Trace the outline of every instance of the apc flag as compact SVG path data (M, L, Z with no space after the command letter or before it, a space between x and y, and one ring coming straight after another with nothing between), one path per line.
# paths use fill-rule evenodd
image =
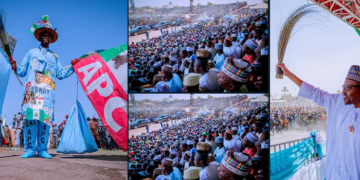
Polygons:
M79 81L87 96L89 98L98 114L104 126L114 140L123 151L127 151L127 145L128 137L127 128L128 130L127 121L127 107L128 97L126 92L127 90L127 43L101 52L92 54L84 58L73 67L78 77Z

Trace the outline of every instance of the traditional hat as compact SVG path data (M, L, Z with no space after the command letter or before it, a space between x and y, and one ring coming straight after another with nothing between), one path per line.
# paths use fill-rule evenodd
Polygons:
M357 65L352 65L349 70L348 74L346 78L347 79L353 80L359 83L360 83L360 67Z
M226 36L225 40L233 42L232 41L232 37L230 36Z
M232 128L231 126L231 130L233 130L231 131L238 130L238 128L233 126Z
M171 155L177 155L177 152L174 150L172 150L170 151Z
M170 85L167 83L163 81L159 81L161 82L158 82L154 88L154 92L170 92Z
M157 81L161 81L162 79L162 75L160 74L156 74L153 79L153 80Z
M251 50L255 50L258 46L258 45L254 40L250 39L248 39L245 43L247 47L251 49Z
M167 72L172 73L173 71L173 67L169 65L164 65L163 67L162 65L162 70L163 72Z
M208 58L209 56L209 51L205 49L198 49L196 52L196 58Z
M190 73L185 76L184 77L183 84L186 86L194 86L199 85L199 80L200 78L198 74L196 73Z
M185 58L184 60L190 63L191 61L191 59L189 58Z
M258 136L250 132L248 133L247 133L245 137L252 143L254 144L260 139L257 137Z
M222 161L222 165L227 169L233 173L240 176L247 176L251 169L253 165L253 163L251 159L248 155L241 153L233 152L229 150L230 151L227 151Z
M161 168L157 168L154 170L154 174L158 175L162 174L162 169Z
M239 82L247 82L249 79L251 71L252 73L252 68L250 64L250 63L247 62L240 59L233 59L230 57L228 57L223 65L221 69L221 71L233 80Z
M186 144L189 145L193 145L193 142L191 140L187 140Z
M183 178L190 180L194 180L199 178L200 176L200 167L193 166L189 166L191 167L187 167L184 171L184 175Z
M169 158L164 158L161 163L163 166L167 166L165 165L172 166L173 164L173 160Z
M186 50L189 52L192 52L193 50L193 48L189 47L188 46Z
M233 135L233 134L232 130L228 129L227 129L225 133Z
M219 43L218 43L216 44L215 45L215 49L219 50L223 50L223 44Z
M57 41L58 37L58 35L55 30L52 29L52 26L50 22L48 21L49 17L48 15L44 15L40 20L38 23L38 28L34 31L34 35L37 40L40 41L40 35L42 32L46 32L50 33L52 37L52 41L49 43L53 43Z
M207 39L202 39L201 42L207 42Z
M216 143L223 143L223 137L216 137L215 140Z
M176 62L178 60L174 57L173 56L170 60L173 62Z
M157 67L161 66L161 62L159 62L161 61L157 62L152 66Z
M237 35L235 34L231 34L231 37L237 37Z
M199 151L206 151L206 153L209 149L209 144L205 142L199 142L198 144L197 142L196 150Z

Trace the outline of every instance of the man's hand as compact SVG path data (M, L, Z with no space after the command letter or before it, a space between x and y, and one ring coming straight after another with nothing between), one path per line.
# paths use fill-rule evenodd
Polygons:
M276 66L276 72L278 68L281 68L282 72L283 70L283 75L287 76L292 73L287 69L287 68L284 63L279 64L279 62Z
M73 66L80 61L80 58L77 58L71 61L72 66Z
M16 70L17 68L16 61L14 60L10 60L11 65L13 70L17 71Z

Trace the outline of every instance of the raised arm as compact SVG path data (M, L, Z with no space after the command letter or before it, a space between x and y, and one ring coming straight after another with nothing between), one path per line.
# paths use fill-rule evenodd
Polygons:
M72 67L64 69L63 69L59 60L57 58L57 64L56 77L60 80L61 80L68 77L72 74L74 73L74 68ZM71 61L72 66L73 65L77 63L78 61L78 59L74 59L76 60ZM74 63L72 62L77 61Z

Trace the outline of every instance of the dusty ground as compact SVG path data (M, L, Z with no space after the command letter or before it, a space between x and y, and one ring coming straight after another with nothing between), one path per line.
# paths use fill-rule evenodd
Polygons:
M20 151L12 151L8 148L0 148L0 179L30 179L28 180L50 179L54 180L61 179L70 179L68 180L77 179L106 179L127 180L127 153L120 150L103 150L93 153L68 155L57 153L55 149L49 149L48 151L53 157L53 159L45 159L38 157L23 159L19 157L24 153L23 149Z

